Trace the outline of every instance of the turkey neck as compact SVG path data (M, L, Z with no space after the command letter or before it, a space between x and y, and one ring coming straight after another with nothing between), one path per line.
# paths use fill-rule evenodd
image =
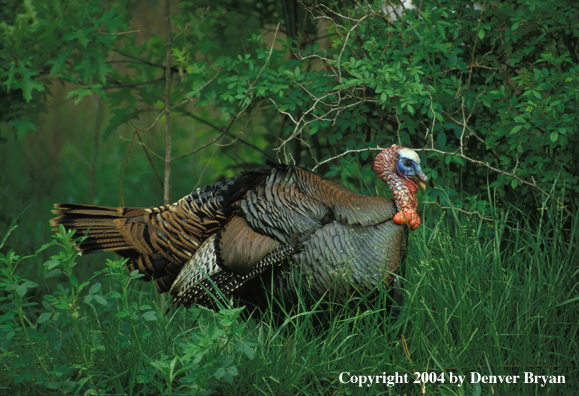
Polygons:
M417 208L416 192L418 188L415 183L410 180L402 178L397 171L397 163L399 159L398 151L404 148L393 144L392 146L382 151L376 158L374 164L374 169L380 179L388 184L393 193L396 209L400 211L415 213Z

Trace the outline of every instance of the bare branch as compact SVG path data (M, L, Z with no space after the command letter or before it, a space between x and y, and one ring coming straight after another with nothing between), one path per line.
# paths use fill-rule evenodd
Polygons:
M198 180L193 189L195 191L201 183L204 174L209 167L215 155L218 150L218 147L216 147L213 151L211 156L200 173L199 176Z
M113 85L109 86L101 87L100 90L118 89L130 87L134 87L153 83L164 80L166 78L164 77L160 77L155 79L143 82L126 84Z
M229 131L226 131L218 126L190 112L184 110L180 110L181 113L194 119L204 124L209 126L219 132L222 133L225 131L227 135L237 140L241 143L261 153L268 158L273 159L270 153L263 150L249 142L239 137L237 137Z
M441 209L448 210L458 211L465 214L470 215L476 215L483 220L488 221L492 221L492 218L484 216L479 212L477 211L467 211L454 207L449 207L443 206L436 202L424 201L421 202L424 204L429 204L437 206L441 208Z
M156 153L144 143L143 142L139 142L136 144L138 144L148 151L151 154L162 161L164 161L164 157ZM121 135L119 135L119 138L123 141L124 141L128 142L132 140L126 138Z
M144 151L150 164L153 169L158 181L159 181L161 188L162 190L163 188L163 181L156 168L149 153L149 151L148 147L144 144L140 135L139 131L135 128L136 133L139 140L140 144Z
M140 63L159 68L164 69L164 66L162 65L153 63L142 59L125 53L116 49L113 51L121 55L130 59L132 59Z
M358 153L368 151L380 151L384 149L378 148L370 148L351 150L347 150L340 154L336 156L327 159L318 163L317 164L312 170L313 171L314 171L320 166L328 162L344 156L351 153Z
M153 128L161 117L161 116L165 114L165 112L161 110L153 122L149 127L142 129L143 128L139 128L134 124L132 119L129 119L129 121L133 127L141 131L141 132L145 132Z
M366 15L360 19L348 32L344 40L344 43L341 50L336 63L337 63L338 73L338 80L340 84L342 84L341 69L340 64L343 53L347 45L347 43L351 33L362 23L362 21L366 19L369 15Z
M88 160L84 158L84 157L73 144L69 141L68 143L71 148L79 160L90 169L91 169L91 165Z

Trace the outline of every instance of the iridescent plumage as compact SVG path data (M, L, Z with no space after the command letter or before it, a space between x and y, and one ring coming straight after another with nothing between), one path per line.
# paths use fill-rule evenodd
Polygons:
M357 194L341 185L300 167L274 164L267 168L244 172L239 176L201 188L171 205L146 208L116 208L71 204L57 204L55 212L61 216L50 221L53 226L64 225L66 229L77 229L76 238L88 232L88 237L78 247L82 254L113 250L128 259L129 270L137 269L155 282L159 293L170 291L173 304L189 306L195 303L211 306L214 302L212 288L216 285L224 296L237 296L246 301L257 301L270 290L278 299L293 300L297 288L305 288L315 301L325 295L340 295L343 299L353 289L363 293L389 281L397 272L406 255L408 228L416 229L421 222L416 211L417 201L415 193L427 180L420 167L420 159L413 150L393 145L376 156L374 167L377 174L393 190L394 200Z

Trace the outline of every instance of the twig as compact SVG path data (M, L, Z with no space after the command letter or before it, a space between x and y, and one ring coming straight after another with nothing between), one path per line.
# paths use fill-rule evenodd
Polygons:
M241 111L245 100L261 76L266 67L269 63L273 50L279 27L278 23L277 27L268 56L264 64L255 80L250 84L244 96L241 100L234 115L230 121L227 126L220 135L211 141L204 145L188 153L172 158L172 160L175 160L187 157L194 154L220 140L229 130L237 118Z
M135 129L138 138L150 164L153 169L162 189L163 189L163 181L156 168L149 153L149 149L148 148L143 142L139 132L138 129Z
M139 128L134 124L132 119L129 119L129 121L133 127L141 131L141 132L145 132L151 129L155 126L158 121L165 113L164 111L161 111L157 116L153 122L149 127L145 128Z
M470 92L471 80L473 73L473 69L475 65L475 53L478 41L479 33L481 26L482 20L482 16L485 10L486 0L482 4L479 20L478 26L475 35L475 41L473 45L471 60L471 65L469 65L469 67L470 71L468 80L467 85L466 99L465 102L468 102L468 97Z
M131 55L125 53L118 50L113 50L117 53L121 55L130 59L132 59L140 63L141 63L155 67L164 69L164 66L147 61Z
M111 33L103 32L100 28L100 27L96 25L86 7L85 6L85 10L88 18L99 33L103 35L110 36L124 35L136 33L140 33L141 29L123 32Z
M209 12L210 8L209 5L202 14L196 20L189 23L185 25L181 31L177 34L176 33L175 39L176 39L182 34L191 26L204 19L206 14Z
M69 141L69 145L80 161L90 169L91 169L91 165L90 164L82 155L74 145Z
M218 147L216 147L213 151L213 152L210 158L205 165L201 172L200 172L198 180L193 189L195 191L201 183L203 176L206 171L210 165L218 149Z
M185 110L180 110L181 113L190 117L204 124L209 126L222 134L225 130L204 119L192 113ZM267 152L254 145L243 139L235 136L232 132L226 132L226 135L231 136L229 137L235 138L241 143L259 152L268 158L273 159L270 153Z
M436 202L422 201L423 204L430 204L435 205L442 209L449 210L455 210L464 213L468 215L476 215L483 220L488 221L492 221L492 218L487 217L482 215L480 212L476 211L467 211L454 207L449 207L443 206Z
M317 164L313 169L312 167L312 171L314 171L319 167L324 164L328 162L344 156L351 153L357 153L361 152L370 151L382 150L384 149L376 148L367 148L365 149L347 150L342 153L338 155L317 163Z
M151 154L162 161L164 161L164 158L160 155L156 153L144 143L142 142L140 142L136 143L143 147ZM121 135L119 135L119 137L122 141L126 141L127 142L132 140L126 138Z
M143 82L127 84L114 85L102 87L99 89L102 90L117 89L130 87L134 87L142 85L144 85L157 82L162 80L166 78L164 77L160 77L155 79Z
M412 362L407 344L404 336L402 336L402 341L403 349L408 360L409 360L410 364L412 364ZM425 394L426 392L425 385L417 375L417 378L421 386L422 393ZM413 371L415 375L417 374L415 370L413 368Z
M341 50L337 60L336 63L337 63L338 75L338 81L341 85L342 83L341 72L340 61L341 63L341 58L345 49L347 45L348 40L351 33L353 31L360 25L362 21L366 19L369 15L366 15L360 19L348 32L344 40L344 43Z

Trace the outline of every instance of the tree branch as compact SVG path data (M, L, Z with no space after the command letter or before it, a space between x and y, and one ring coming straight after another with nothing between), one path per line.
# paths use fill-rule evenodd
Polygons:
M194 119L212 128L221 133L225 132L225 134L237 140L241 143L248 146L264 155L266 157L273 160L275 158L271 154L265 151L243 139L236 136L232 133L227 131L200 117L188 111L184 110L180 110L180 114L181 113Z

